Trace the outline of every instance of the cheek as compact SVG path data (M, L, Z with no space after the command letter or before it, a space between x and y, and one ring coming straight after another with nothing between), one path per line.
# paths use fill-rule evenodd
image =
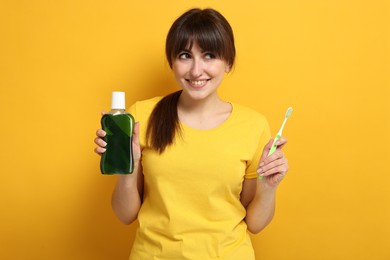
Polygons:
M182 69L181 71L178 67L174 67L173 65L172 70L176 83L180 86L184 85L183 84L183 79L184 75Z
M173 67L172 70L174 76L176 80L180 77L180 71Z
M209 69L209 73L211 73L215 76L222 76L227 72L228 68L228 67L225 62L217 62L210 66Z
M175 64L173 64L172 68L173 74L174 72L175 77L184 75L186 70L185 67L186 66Z
M214 77L223 78L226 72L225 69L225 67L217 67L209 71Z

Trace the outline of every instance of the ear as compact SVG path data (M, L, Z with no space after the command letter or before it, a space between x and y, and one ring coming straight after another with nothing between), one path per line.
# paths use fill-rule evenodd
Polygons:
M231 65L227 64L225 66L225 72L228 73L231 71Z

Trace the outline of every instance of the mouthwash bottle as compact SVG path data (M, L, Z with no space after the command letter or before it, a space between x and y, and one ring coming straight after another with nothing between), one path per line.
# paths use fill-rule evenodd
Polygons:
M101 120L102 129L107 133L103 140L107 143L106 150L101 157L100 168L102 174L128 174L133 172L133 167L132 137L134 126L134 117L125 111L125 92L113 92L112 94L111 111L103 116Z

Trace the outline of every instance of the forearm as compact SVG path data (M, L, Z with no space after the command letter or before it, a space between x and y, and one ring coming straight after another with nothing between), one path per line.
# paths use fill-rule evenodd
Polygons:
M140 181L141 180L137 179L142 177L140 168L136 165L134 168L134 174L118 175L116 185L112 195L112 206L113 210L122 223L129 224L133 222L137 217L142 202L141 199L141 195L142 191L140 187Z
M275 202L276 188L265 187L260 180L257 180L257 185L255 197L253 199L249 204L247 208L247 211L245 219L249 231L254 234L258 233L266 227L271 221L274 215L275 207Z

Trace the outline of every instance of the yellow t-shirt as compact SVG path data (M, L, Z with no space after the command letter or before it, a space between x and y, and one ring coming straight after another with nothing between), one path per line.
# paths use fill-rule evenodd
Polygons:
M228 119L216 128L209 130L195 130L181 123L182 135L176 135L174 144L170 146L161 154L145 146L145 134L149 116L155 105L162 98L157 98L137 102L128 110L140 124L140 139L142 151L142 160L144 179L144 200L138 215L139 225L130 257L131 260L143 260L154 259L158 260L187 259L199 260L214 259L243 259L247 260L254 259L254 253L245 221L246 211L240 201L240 195L244 178L257 178L256 171L259 159L263 148L270 138L270 132L268 124L264 116L248 108L234 104L232 112Z

